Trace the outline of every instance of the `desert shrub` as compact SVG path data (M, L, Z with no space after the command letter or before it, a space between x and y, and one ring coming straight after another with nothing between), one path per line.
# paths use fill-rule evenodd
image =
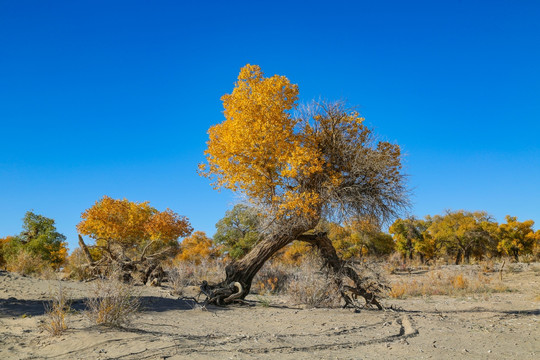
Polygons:
M42 259L40 255L33 254L24 250L22 250L17 253L7 258L6 265L6 269L9 271L16 272L22 275L37 275L45 273L50 266L48 262Z
M63 271L70 279L79 280L86 280L94 277L88 266L88 262L81 249L77 247L73 252L66 260L64 266Z
M69 309L69 303L68 296L61 285L59 285L56 292L52 296L52 301L48 304L45 305L46 312L45 313L45 319L41 326L44 329L52 335L55 336L61 335L68 328L66 320L66 316Z
M256 275L253 281L253 289L260 294L276 294L281 292L286 288L288 280L292 273L294 268L293 266L284 264L277 261L267 262Z
M328 278L329 276L325 273L320 271L322 263L312 258L305 261L291 274L286 290L286 292L293 302L304 304L309 307L335 307L340 305L341 299L339 290L333 280Z
M402 253L398 252L395 252L390 255L385 263L384 269L385 269L387 273L392 274L393 274L398 271L404 271L407 269L406 260Z
M98 280L93 285L91 297L86 300L87 309L86 313L89 319L94 323L117 327L127 325L131 322L132 318L139 309L140 302L136 295L133 287L129 284L124 283L119 280L114 278L107 280Z

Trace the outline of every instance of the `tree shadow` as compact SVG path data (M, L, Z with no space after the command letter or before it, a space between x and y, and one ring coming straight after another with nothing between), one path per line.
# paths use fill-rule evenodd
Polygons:
M48 300L26 299L19 299L11 297L7 299L0 299L0 318L28 316L40 316L46 314L47 305L52 301ZM195 309L202 307L193 299L175 299L152 296L143 296L139 298L141 305L141 312L162 312L178 310L183 311ZM83 311L87 310L86 302L87 298L81 298L77 299L70 299L70 309L77 311ZM204 308L210 311L216 311L231 310L228 308L209 305Z

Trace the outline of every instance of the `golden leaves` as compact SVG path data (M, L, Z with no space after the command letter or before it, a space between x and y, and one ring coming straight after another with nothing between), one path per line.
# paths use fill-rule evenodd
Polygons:
M180 261L186 261L193 262L197 264L200 264L202 260L206 259L215 258L219 255L219 251L214 248L214 244L212 239L208 238L204 232L200 231L196 231L190 236L184 239L181 245L181 252L177 255L176 259Z
M136 246L151 240L163 243L174 241L181 237L189 235L192 229L187 218L180 216L169 209L161 212L150 206L148 202L136 203L126 199L118 200L105 196L101 200L97 201L93 206L85 211L81 216L83 220L77 225L77 230L83 235L87 235L96 240L98 246L107 246L114 242L124 248Z
M200 165L199 170L201 174L214 180L213 184L216 188L223 187L236 191L240 191L252 198L271 203L275 202L280 205L283 212L303 204L299 209L306 209L314 204L316 198L315 194L293 195L296 190L292 180L300 173L309 174L322 170L315 147L309 148L304 146L302 136L294 132L298 122L288 111L295 108L299 89L285 77L276 75L266 79L259 66L248 64L241 70L233 92L222 97L224 109L225 121L210 128L208 147L205 153L208 165ZM290 191L283 191L284 187L289 187Z
M214 188L225 188L242 193L255 203L262 205L280 217L294 216L313 219L320 217L325 206L333 211L364 213L371 212L387 215L393 211L389 203L398 207L404 204L403 177L400 173L401 157L399 146L384 142L375 144L371 131L363 124L364 120L357 112L346 107L342 102L313 104L294 116L290 113L297 108L298 87L282 76L265 77L259 66L249 64L242 68L232 93L222 96L225 120L209 129L209 139L205 153L207 163L199 165L199 173L212 180Z

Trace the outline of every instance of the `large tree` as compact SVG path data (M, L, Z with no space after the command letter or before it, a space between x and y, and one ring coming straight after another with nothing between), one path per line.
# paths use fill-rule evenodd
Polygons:
M3 258L11 258L15 261L16 256L22 251L38 256L43 260L51 265L54 269L58 269L64 262L67 254L66 237L57 231L54 219L28 211L23 218L23 231L17 236L11 236L4 239L0 239L0 245L3 249Z
M322 219L348 218L373 216L384 221L393 217L406 203L406 191L401 166L401 152L399 146L385 141L378 141L358 113L341 102L320 102L298 109L298 87L283 76L266 77L258 66L246 65L241 70L232 93L222 96L225 120L209 129L209 138L205 164L200 167L201 174L211 179L215 188L226 188L244 195L262 215L261 231L263 238L241 259L233 262L226 267L226 280L216 287L204 285L203 289L210 298L210 302L226 303L248 294L253 277L270 257L294 240L306 241L318 248L332 271L345 274L355 282L354 289L341 284L342 295L346 296L345 290L373 299L367 287L351 268L345 267L325 233L310 233Z
M488 224L493 222L490 216L484 211L471 212L461 210L457 211L448 211L444 216L437 215L433 217L433 221L428 230L433 239L445 250L447 254L455 257L455 265L463 261L468 263L472 255L480 256L486 252L486 249L491 241L492 232L490 233Z
M193 230L187 218L179 215L168 209L161 212L150 206L148 202L137 203L124 199L115 199L105 196L81 214L82 221L77 225L77 229L81 235L86 235L95 240L100 259L95 259L87 248L81 236L79 234L79 243L89 261L89 265L99 271L109 271L113 266L121 269L124 280L131 280L133 274L139 273L144 284L153 277L159 277L161 272L159 262L164 258L178 251L179 247L178 238L190 235Z
M390 226L389 231L394 237L397 251L407 258L412 259L415 254L419 256L422 262L427 258L432 258L435 256L437 249L437 245L433 240L427 230L430 226L432 222L431 218L427 216L425 220L416 219L415 217L410 217L405 219L398 219Z
M534 224L534 220L527 220L523 222L519 222L517 218L507 215L506 218L506 223L500 224L498 233L500 240L498 246L499 251L503 252L508 255L514 257L515 261L519 261L519 255L531 253L535 245L540 242L540 231L534 232L533 228Z

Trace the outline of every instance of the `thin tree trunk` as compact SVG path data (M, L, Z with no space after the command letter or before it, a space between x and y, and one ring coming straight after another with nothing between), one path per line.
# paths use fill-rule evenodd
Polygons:
M459 265L461 259L462 253L461 249L460 248L457 252L455 260L455 265Z

